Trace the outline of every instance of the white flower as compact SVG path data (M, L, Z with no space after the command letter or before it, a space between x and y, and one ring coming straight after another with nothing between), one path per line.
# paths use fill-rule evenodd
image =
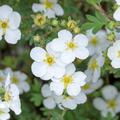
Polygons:
M6 76L2 70L0 70L0 84L4 83L4 82L6 78Z
M118 6L117 10L114 12L113 17L116 21L120 21L120 0L115 0Z
M112 46L108 49L108 53L107 54L110 60L112 61L111 64L113 68L120 68L120 40L118 40L112 45L114 46Z
M54 93L50 91L50 88L48 84L44 84L41 89L41 94L42 92L43 97L45 97L45 99L43 101L44 106L49 109L54 109L56 107L56 103L54 99Z
M63 16L64 12L62 7L57 3L57 0L40 0L41 3L39 4L34 3L32 6L33 13L34 11L35 13L38 12L43 12L45 15L46 16L49 18L55 18L55 16Z
M92 32L92 29L87 31L87 36L89 40L88 47L90 54L91 55L98 54L105 50L109 45L110 44L107 40L107 38L106 34L104 30L101 30L95 34Z
M103 84L103 80L101 79L99 79L95 82L93 82L92 78L93 80L93 76L87 72L89 72L90 71L85 71L85 73L87 76L86 80L86 84L83 86L82 87L82 91L86 94L90 94L101 87Z
M9 73L11 77L10 76L11 82L11 83L16 84L19 89L21 95L23 92L28 92L30 90L30 86L29 85L26 81L27 79L27 75L19 71L12 71L12 69L10 68L5 68L7 69L3 70L4 74L7 75Z
M91 58L88 64L88 69L86 70L87 74L92 80L94 82L95 82L99 79L101 72L101 68L104 64L104 57L101 55L97 56L99 55L95 55L92 57Z
M49 47L50 43L48 43L46 47L46 51L47 50L46 52L43 48L37 47L33 48L30 53L31 58L36 61L32 64L31 69L32 69L32 73L37 77L39 77L44 80L48 80L52 78L53 77L54 77L58 78L63 76L65 72L65 65L61 62L60 61L58 58L58 54L52 52L50 48L49 50Z
M0 120L8 120L10 118L9 111L9 110L5 104L1 101L0 102Z
M21 33L19 29L17 28L20 26L21 18L20 14L17 12L13 11L13 10L10 6L6 5L4 5L0 7L0 39L1 41L3 34L6 41L7 42L12 44L16 44L19 39L20 41L21 35Z
M86 95L82 92L80 92L79 95L75 96L61 96L61 99L59 100L61 100L58 104L59 108L62 109L66 108L72 110L76 109L77 105L85 103L87 100L87 99Z
M73 39L72 33L67 30L60 30L62 31L58 32L58 38L54 39L51 43L51 48L53 51L61 53L60 59L62 59L60 60L66 64L72 63L75 59L76 58L82 59L82 60L87 58L89 56L89 52L87 48L86 47L88 43L88 40L86 36L82 34L80 34L76 35Z
M10 81L10 76L8 73L7 78L5 84L5 89L4 98L3 96L4 101L3 101L5 105L13 111L14 111L16 115L19 115L21 112L21 105L19 97L19 90L15 84L11 84Z
M100 111L101 111L101 115L105 117L106 117L108 113L111 113L112 116L114 116L118 113L120 112L120 92L119 94L117 90L114 86L110 85L107 85L109 86L105 86L102 90L102 92L103 98L99 97L94 99L93 103L94 107Z
M81 89L81 85L82 87L85 83L86 75L82 72L81 71L75 72L76 68L75 68L74 64L71 64L66 67L66 72L63 77L56 79L58 78L54 78L50 79L53 81L50 83L50 89L56 93L56 95L63 95L61 94L66 93L71 96L76 96L80 93Z

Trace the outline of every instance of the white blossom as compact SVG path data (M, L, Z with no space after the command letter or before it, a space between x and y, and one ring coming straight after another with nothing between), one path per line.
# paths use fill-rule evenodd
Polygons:
M50 83L50 89L56 93L57 96L58 94L58 96L63 94L64 92L71 96L76 96L80 93L81 89L81 86L85 85L85 83L86 75L82 72L81 71L75 72L76 68L75 68L74 64L71 64L66 67L66 71L63 77L59 78L54 78L50 79L53 81Z
M86 36L82 34L75 35L74 37L73 37L71 32L67 30L62 30L58 32L58 38L55 38L51 43L51 48L52 50L61 54L60 57L60 59L63 63L68 64L72 63L75 59L76 58L78 58L82 60L86 59L89 55L89 52L87 48L86 47L88 43L88 40Z
M100 111L102 116L106 117L108 114L109 113L111 113L112 116L114 116L118 113L120 112L120 92L119 94L117 90L114 86L110 85L105 86L102 90L102 94L103 98L99 97L94 99L93 103L94 107Z
M1 41L4 35L4 37L5 41L11 44L16 44L19 39L20 41L21 35L21 31L19 29L20 24L21 20L21 17L19 13L15 11L13 11L13 10L10 6L6 5L2 5L4 6L0 6L0 39Z
M45 16L47 16L49 18L55 18L55 16L63 16L64 14L63 8L57 3L57 0L40 0L40 3L34 3L32 6L33 13L34 11L35 13L38 12L43 12Z
M58 78L63 76L65 72L65 64L62 63L59 59L58 54L53 52L49 47L51 43L48 43L46 47L46 52L44 49L40 47L36 47L31 50L30 55L33 60L35 60L35 63L34 61L31 67L32 71L32 73L37 77L39 77L44 80L48 80L54 77Z

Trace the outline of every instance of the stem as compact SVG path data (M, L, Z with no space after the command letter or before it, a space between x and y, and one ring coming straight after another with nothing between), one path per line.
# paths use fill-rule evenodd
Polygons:
M67 109L64 109L62 112L62 117L64 118L65 113L66 115Z

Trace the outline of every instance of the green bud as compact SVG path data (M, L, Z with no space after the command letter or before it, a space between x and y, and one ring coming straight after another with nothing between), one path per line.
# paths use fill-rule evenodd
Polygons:
M57 26L59 22L57 21L59 20L54 19L53 21L52 19L52 24L53 26Z
M61 21L61 26L65 27L66 25L66 21L64 20Z
M107 39L110 41L114 41L115 39L115 34L116 33L112 32L111 33L107 35Z
M112 30L113 29L116 27L116 22L114 21L110 21L108 25L108 28Z

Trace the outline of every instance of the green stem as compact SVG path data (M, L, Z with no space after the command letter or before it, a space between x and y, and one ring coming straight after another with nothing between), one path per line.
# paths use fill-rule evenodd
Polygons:
M65 113L66 115L67 109L64 109L62 112L62 117L64 118Z

